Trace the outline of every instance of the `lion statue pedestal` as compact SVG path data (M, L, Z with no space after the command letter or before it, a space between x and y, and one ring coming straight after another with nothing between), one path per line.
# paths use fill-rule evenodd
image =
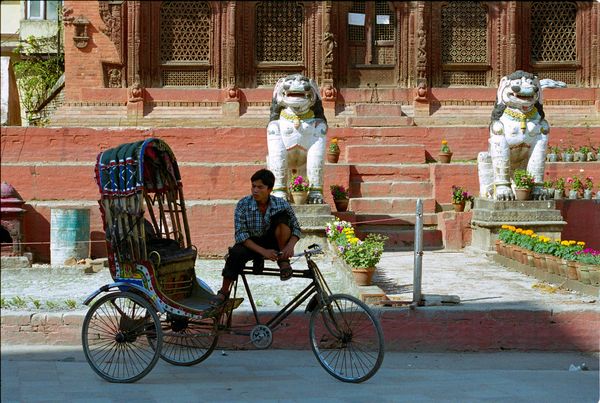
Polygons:
M323 191L323 172L326 143L327 123L323 110L318 88L315 82L300 74L294 74L280 79L275 86L272 101L270 121L267 128L268 144L268 169L275 174L275 181L273 195L278 197L287 198L287 187L291 173L307 177L310 185L307 203L312 204L324 204Z

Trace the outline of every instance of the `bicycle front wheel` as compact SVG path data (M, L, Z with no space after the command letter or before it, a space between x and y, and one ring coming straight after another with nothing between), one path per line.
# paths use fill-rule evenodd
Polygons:
M374 375L382 364L384 353L384 344L383 333L379 322L367 305L353 296L342 294L335 294L329 297L327 304L319 307L312 312L309 329L312 350L323 368L334 377L344 382L359 383L365 381Z

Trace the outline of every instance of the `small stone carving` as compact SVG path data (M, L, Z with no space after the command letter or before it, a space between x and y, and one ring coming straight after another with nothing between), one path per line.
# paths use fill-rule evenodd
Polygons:
M489 151L479 153L478 161L480 188L480 196L494 198L498 200L515 200L513 173L515 169L525 169L534 176L535 184L532 193L534 199L543 199L542 187L548 136L550 128L543 111L542 88L537 77L530 73L519 70L502 78L499 85L496 102L492 115L490 126Z
M138 81L135 81L129 89L129 97L128 102L132 103L139 102L143 100L143 89L141 85Z
M326 51L324 61L324 63L327 68L331 68L333 63L333 58L334 48L337 47L337 43L332 32L323 32L323 40L325 47Z
M111 88L120 88L121 86L121 72L119 69L113 68L115 69L110 69L108 73L108 87Z
M238 88L236 84L229 84L225 92L225 102L239 102L240 98L240 91L239 86Z
M75 30L73 38L76 48L82 49L86 47L90 38L88 37L87 27L90 23L88 19L81 15L71 21L74 26L75 26Z
M308 178L311 187L308 197L308 204L324 204L322 189L323 185L323 171L326 142L327 123L324 114L318 88L315 82L300 74L294 74L289 76L279 79L274 89L271 110L270 122L267 128L268 150L268 168L275 174L275 183L273 195L279 197L287 198L287 186L291 171Z
M336 100L337 96L337 92L336 88L332 85L331 84L327 84L321 88L321 95L323 100L325 101L329 101L331 102Z

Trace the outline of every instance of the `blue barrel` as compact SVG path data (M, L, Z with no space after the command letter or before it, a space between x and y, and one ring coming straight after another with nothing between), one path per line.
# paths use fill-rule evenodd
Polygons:
M51 265L63 265L66 260L70 258L81 259L89 258L90 242L90 212L89 208L51 208L50 239Z

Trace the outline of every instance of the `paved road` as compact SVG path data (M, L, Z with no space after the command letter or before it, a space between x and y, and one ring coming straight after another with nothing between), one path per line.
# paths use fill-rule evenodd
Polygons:
M599 399L598 357L573 353L524 353L510 352L488 353L388 353L380 370L371 380L358 385L339 382L323 371L310 351L267 350L263 351L217 351L204 362L194 367L176 367L160 361L150 374L135 384L110 384L97 377L87 364L80 348L37 346L2 346L1 375L1 398L3 403L16 402L232 402L482 402L560 402L597 403ZM568 370L571 364L580 365L584 361L591 370L574 372Z

